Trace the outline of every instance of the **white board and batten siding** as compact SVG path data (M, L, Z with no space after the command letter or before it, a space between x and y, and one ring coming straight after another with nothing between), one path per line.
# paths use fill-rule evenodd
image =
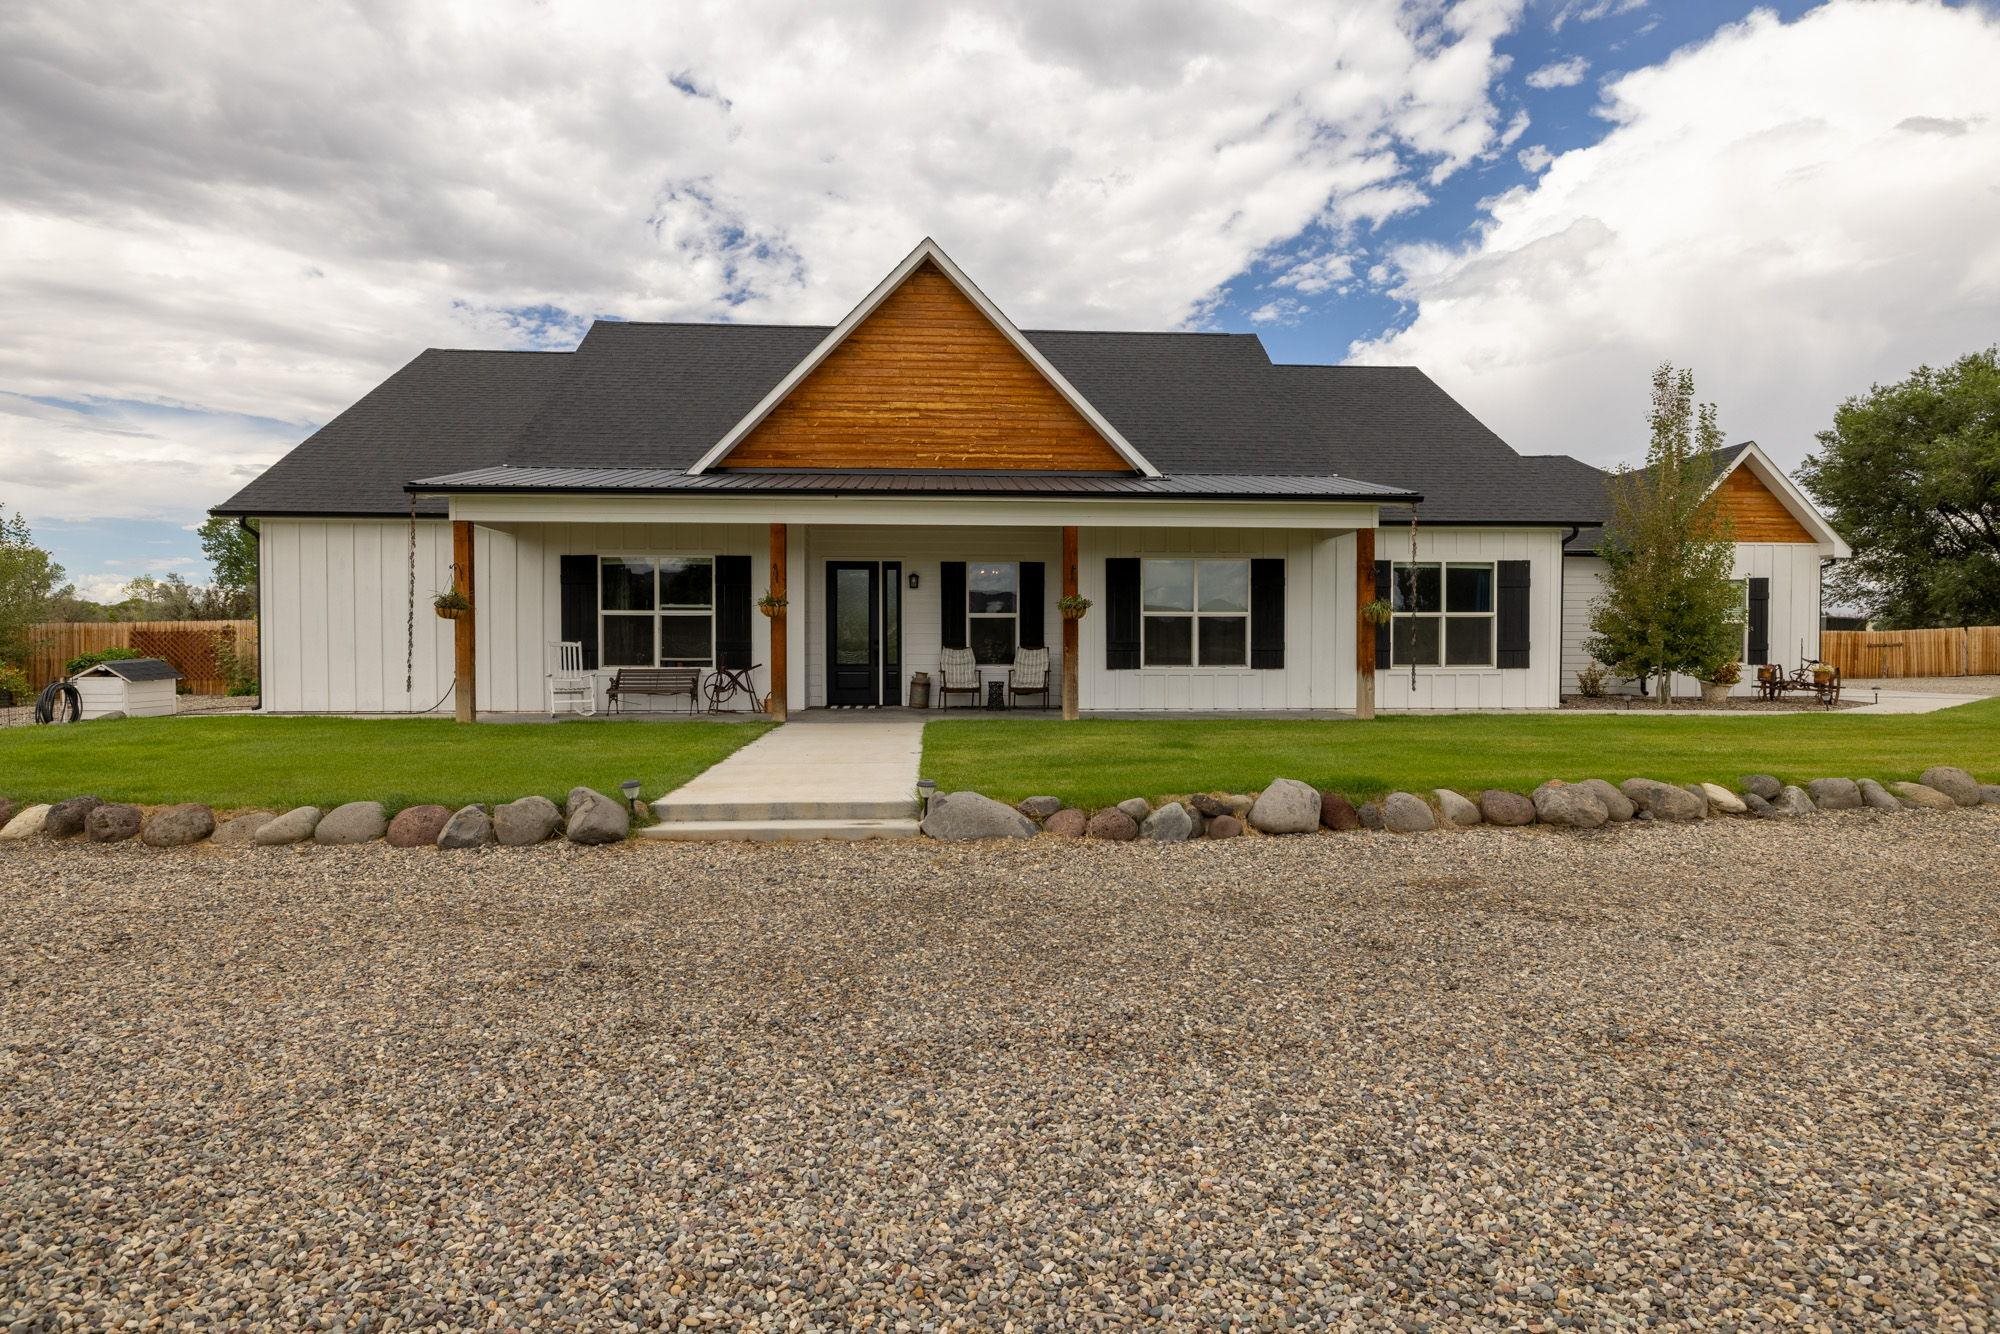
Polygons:
M1376 672L1376 705L1378 712L1453 710L1488 710L1559 707L1563 666L1565 593L1561 549L1562 530L1550 528L1418 528L1416 559L1419 563L1529 561L1529 666L1525 668L1469 667L1390 667ZM1376 559L1400 563L1411 560L1408 526L1384 526L1377 531Z
M1760 578L1769 579L1768 646L1772 660L1790 670L1820 655L1822 549L1807 543L1740 543L1736 544L1732 572L1737 579ZM1591 660L1583 645L1590 634L1591 607L1603 596L1605 562L1597 556L1573 556L1564 559L1564 581L1562 690L1574 694L1577 675ZM1731 695L1741 697L1755 695L1754 671L1746 670ZM1676 694L1695 694L1699 683L1677 676L1672 684ZM1610 688L1617 693L1638 693L1635 682L1613 681Z

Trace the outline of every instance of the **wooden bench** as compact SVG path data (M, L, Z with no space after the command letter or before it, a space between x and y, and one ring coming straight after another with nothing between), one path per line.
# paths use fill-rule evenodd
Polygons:
M610 711L620 711L620 701L629 696L687 696L690 714L696 711L702 672L697 668L647 668L625 667L616 670L606 696Z

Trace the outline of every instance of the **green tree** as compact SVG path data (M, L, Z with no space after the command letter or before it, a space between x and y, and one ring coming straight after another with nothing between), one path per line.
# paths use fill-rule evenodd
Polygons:
M1619 471L1609 486L1610 515L1600 553L1607 564L1603 595L1593 608L1587 652L1622 676L1645 682L1677 672L1705 679L1738 656L1741 640L1741 590L1733 575L1733 546L1714 486L1722 437L1713 404L1695 404L1693 373L1664 363L1654 372L1648 415L1650 441L1645 468Z
M24 664L31 646L29 628L46 619L51 600L70 592L64 581L64 569L54 561L49 552L37 546L24 517L17 511L11 515L0 505L0 664Z
M245 619L255 616L256 602L254 588L227 588L220 584L204 585L191 583L178 573L169 573L161 577L142 576L129 582L125 588L123 601L112 606L113 619L174 621Z
M210 564L212 581L216 588L233 591L255 591L259 569L257 536L240 525L236 519L218 516L209 518L198 531L201 547Z
M1801 482L1852 546L1855 555L1829 581L1837 594L1893 628L2000 623L2000 348L1987 348L1939 370L1922 365L1904 380L1848 399L1835 411L1833 428L1817 433L1820 448L1800 469Z

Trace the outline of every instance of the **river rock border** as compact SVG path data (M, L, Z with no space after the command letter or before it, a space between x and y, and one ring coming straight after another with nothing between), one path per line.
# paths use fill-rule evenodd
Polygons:
M935 796L921 831L942 841L1031 836L1125 842L1231 838L1250 833L1269 836L1365 830L1410 834L1486 825L1591 830L1626 822L1682 823L1715 818L1791 819L1837 809L1905 813L2000 805L2000 784L1984 783L1955 766L1932 766L1915 782L1879 783L1871 779L1819 778L1791 786L1768 774L1745 775L1734 788L1717 783L1674 784L1636 776L1616 785L1603 779L1549 780L1527 794L1504 790L1396 792L1358 803L1294 779L1278 778L1257 793L1207 792L1154 804L1136 796L1096 810L1073 806L1052 795L1030 797L1011 808L971 791ZM964 818L975 811L985 819Z
M623 842L630 835L632 815L625 802L581 785L570 790L563 806L537 794L494 806L470 805L455 810L431 803L405 806L392 817L380 801L355 801L328 808L304 806L285 811L253 810L239 812L220 822L210 807L192 802L146 809L126 803L108 803L93 795L79 795L54 804L20 805L0 797L0 843L39 838L111 843L134 840L152 847L180 847L205 842L227 847L300 845L351 846L381 841L402 848L433 846L444 850L531 846L558 839L585 846Z

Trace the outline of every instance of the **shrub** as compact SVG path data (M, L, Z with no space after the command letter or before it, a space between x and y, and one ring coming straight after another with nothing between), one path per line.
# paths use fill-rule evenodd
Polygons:
M17 705L31 702L33 688L24 670L16 666L0 663L0 697L11 697Z
M64 674L68 676L93 666L108 662L132 660L142 657L141 653L126 647L111 647L83 654L68 660L64 666Z
M225 692L231 696L250 696L260 694L260 686L257 650L254 639L247 652L238 653L234 631L221 631L214 636L213 654L218 673L226 681Z
M1594 699L1604 697L1608 691L1610 675L1606 668L1595 660L1591 660L1576 676L1578 692L1581 697Z

